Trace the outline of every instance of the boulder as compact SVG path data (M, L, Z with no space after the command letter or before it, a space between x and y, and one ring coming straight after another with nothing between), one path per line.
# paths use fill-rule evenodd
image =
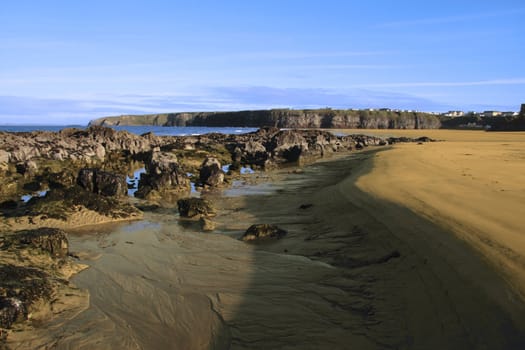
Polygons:
M122 175L111 173L92 168L84 168L79 171L77 182L80 186L90 192L112 197L127 196L127 185L125 177Z
M270 145L274 158L279 158L287 162L293 162L298 161L300 157L303 152L308 151L308 143L306 139L301 135L301 133L295 130L283 130L276 134L272 139Z
M179 165L176 155L170 153L153 150L146 155L145 163L146 173L141 174L138 190L135 195L144 198L148 196L152 191L163 192L190 192L190 181L186 174Z
M246 241L251 241L271 239L274 238L279 239L286 235L287 231L284 230L275 225L269 224L256 224L249 227L248 229L241 238L241 240Z
M31 310L31 306L42 300L49 301L53 293L53 288L48 274L36 268L10 265L2 265L0 268L0 290L4 292L0 296L0 328L10 328L13 323L26 320Z
M97 171L95 179L96 193L101 194L105 196L113 196L118 197L127 195L127 185L125 175L115 174L103 171Z
M242 151L243 153L241 157L243 163L248 164L252 164L256 165L263 166L265 162L269 159L270 155L266 148L260 141L250 140L246 143L245 143Z
M200 170L200 180L203 185L207 185L213 187L219 186L223 183L224 179L224 173L222 170L221 164L217 158L213 157L207 157L202 164Z
M16 298L0 296L0 328L9 329L13 323L24 321L28 313L24 304L20 299Z
M28 246L34 248L40 249L47 252L52 256L56 258L65 258L68 254L68 243L67 234L62 230L54 228L38 228L40 229L29 230L17 232L15 235L9 236L11 243L21 246Z
M31 160L27 160L29 161L22 162L17 164L16 167L17 172L22 175L26 175L30 176L34 175L37 171L38 170L38 166L36 162Z
M200 198L185 198L181 199L177 202L179 212L181 217L190 218L206 216L212 216L216 214L211 203L207 200Z
M96 173L96 169L88 168L84 169L81 169L78 174L77 180L77 184L89 192L91 192L96 193L95 186Z

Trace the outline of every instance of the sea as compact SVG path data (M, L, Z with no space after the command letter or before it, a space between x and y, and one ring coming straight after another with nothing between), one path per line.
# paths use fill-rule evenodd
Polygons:
M111 126L116 130L124 130L139 135L149 132L153 132L155 135L162 136L183 136L200 135L210 133L235 134L242 134L252 132L257 130L257 128L237 127L174 127L152 126L147 125L145 126ZM66 128L75 128L84 129L87 127L83 125L0 125L0 131L17 132L48 131L56 132Z

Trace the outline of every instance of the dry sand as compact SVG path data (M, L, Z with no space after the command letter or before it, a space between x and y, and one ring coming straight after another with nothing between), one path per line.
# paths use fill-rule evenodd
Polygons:
M249 187L249 194L234 197L212 196L219 208L216 233L201 234L198 224L180 221L172 209L146 214L143 221L83 229L71 236L71 247L92 267L74 278L75 284L90 291L91 307L73 319L34 330L30 339L18 336L13 348L34 348L47 345L67 349L238 349L393 349L525 349L525 308L519 294L523 286L523 240L520 236L523 222L523 155L525 135L416 131L417 136L425 135L450 141L423 145L399 145L381 152L364 152L320 162L293 173L283 171L266 174L271 184ZM256 245L235 240L253 223L275 223L289 232L285 238L274 242Z
M358 188L377 197L403 206L447 229L476 249L498 270L504 274L506 279L525 301L525 133L493 133L478 131L412 131L396 133L403 135L424 134L447 142L420 145L402 144L389 151L376 154L373 161L372 170L357 180Z

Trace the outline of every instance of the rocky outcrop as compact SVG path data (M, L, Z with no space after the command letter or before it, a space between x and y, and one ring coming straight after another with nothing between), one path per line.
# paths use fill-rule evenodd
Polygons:
M127 185L125 176L103 171L99 169L90 168L80 169L78 176L77 182L81 187L90 192L106 196L122 197L127 195Z
M48 228L41 228L33 230L4 233L0 241L0 349L4 345L8 335L8 331L16 324L22 324L30 319L36 322L43 322L42 316L47 319L68 309L74 309L78 308L77 312L88 306L88 298L86 293L79 290L67 281L72 275L85 267L68 261L68 240L65 232L60 230ZM82 305L67 304L65 298L77 298L82 295L84 301Z
M88 191L76 186L69 188L59 188L48 191L46 195L41 197L33 197L26 204L14 206L5 205L1 212L7 225L17 225L17 227L34 227L34 225L56 227L68 227L76 225L85 225L116 220L128 220L140 218L142 216L142 212L128 202L116 197L105 196ZM90 220L97 220L91 223Z
M201 166L199 176L200 181L203 185L207 186L216 187L222 184L224 180L224 172L222 171L221 164L217 158L213 157L207 157Z
M136 154L149 151L156 141L123 131L119 131L98 126L93 126L86 129L64 129L59 132L20 132L16 133L0 132L0 137L3 141L0 147L0 162L21 163L35 159L43 159L61 161L65 160L83 162L87 164L104 161L112 152L124 152L128 154Z
M183 199L179 199L177 203L180 216L184 218L199 218L204 217L211 216L215 215L215 211L212 205L208 200L200 198L185 198Z
M62 230L54 228L41 228L39 229L20 231L15 235L11 235L4 238L4 242L0 245L4 247L15 247L19 249L24 249L28 247L39 249L50 254L53 258L63 259L67 257L69 250L67 234Z
M279 239L283 237L288 233L284 230L275 225L269 224L256 224L249 227L247 231L245 232L241 238L241 240L246 241L255 241L271 239Z
M150 132L141 136L98 126L93 126L85 130L75 129L65 129L57 133L44 132L22 133L0 133L3 140L0 145L0 178L3 184L0 188L0 202L33 192L57 188L68 188L77 183L92 192L113 196L126 195L124 178L114 174L124 174L132 161L144 161L146 173L142 174L136 196L151 199L168 194L176 196L190 191L190 181L186 173L200 173L201 182L207 186L218 186L223 180L224 175L217 165L206 164L206 158L216 158L220 165L231 163L230 169L234 171L243 165L255 168L268 168L291 162L309 162L331 153L363 148L372 145L382 145L400 141L393 139L385 139L363 135L337 136L327 131L315 130L284 130L274 127L262 128L255 132L237 135L210 134L194 136L157 137ZM94 170L83 170L78 176L80 169L98 169Z
M144 161L145 163L146 173L142 174L140 180L138 189L135 196L145 198L152 195L169 192L190 192L190 182L188 177L179 164L176 155L172 153L164 152L157 150L153 150L147 154Z
M418 112L375 110L343 110L323 109L301 110L278 109L270 110L241 111L233 112L207 112L177 113L142 115L128 115L101 118L91 121L90 125L112 126L117 125L146 125L169 126L203 126L218 127L222 126L239 127L266 127L291 128L394 128L413 129L440 128L440 119L433 114Z

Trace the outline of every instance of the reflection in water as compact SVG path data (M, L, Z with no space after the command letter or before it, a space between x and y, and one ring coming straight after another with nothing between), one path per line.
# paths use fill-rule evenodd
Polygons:
M45 189L45 190L34 192L36 193L28 194L21 196L21 201L24 201L22 202L27 203L31 198L36 197L44 197L47 193L49 190L50 189Z
M254 174L255 172L252 168L248 167L241 167L240 172L242 174Z
M128 196L132 196L133 197L138 188L140 180L140 175L144 173L146 173L146 169L143 167L138 169L133 172L133 176L131 178L129 175L126 177L126 181L129 186L128 187Z
M129 233L147 229L153 230L157 230L161 227L161 223L159 222L152 222L148 220L141 220L139 221L133 222L129 224L121 226L120 230L123 232Z

